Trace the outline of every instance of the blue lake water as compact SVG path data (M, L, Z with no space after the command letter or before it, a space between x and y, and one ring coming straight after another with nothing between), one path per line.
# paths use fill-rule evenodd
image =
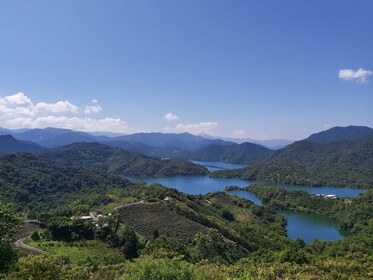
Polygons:
M210 172L215 171L229 169L234 169L243 168L247 166L247 164L236 164L220 162L202 161L191 161L191 162L205 166Z
M315 239L326 241L333 241L343 239L344 236L348 236L348 233L340 230L338 230L337 226L334 220L324 216L282 210L276 212L287 218L288 222L286 229L288 237L292 239L300 238L309 244Z
M281 211L279 213L288 219L287 232L289 237L293 239L300 238L309 244L314 239L325 240L332 241L342 239L344 235L337 228L336 224L332 219L322 216L306 214L297 212ZM168 187L175 188L180 191L189 194L205 194L209 192L224 191L225 186L235 186L244 187L259 182L241 180L236 178L227 179L213 178L206 176L174 176L176 177L146 178L140 179L150 183L159 183ZM364 191L364 189L346 188L320 187L303 186L280 184L262 183L264 184L284 188L290 190L303 190L313 194L334 194L340 197L355 197ZM237 168L241 168L245 166L241 164L230 164L218 162L206 162L194 161L194 162L205 166L210 170L217 170ZM258 205L262 205L262 202L253 193L237 190L239 191L229 191L228 193L242 197L252 201Z
M148 183L159 183L165 186L175 188L182 192L190 194L205 194L209 192L220 191L224 191L225 186L235 186L244 187L259 182L251 181L246 181L236 178L225 179L221 178L213 178L206 176L176 176L174 177L154 177L144 178L142 179ZM334 194L340 197L355 197L364 191L364 189L348 188L319 187L306 186L290 185L281 184L262 183L264 184L284 188L288 190L302 190L312 194Z

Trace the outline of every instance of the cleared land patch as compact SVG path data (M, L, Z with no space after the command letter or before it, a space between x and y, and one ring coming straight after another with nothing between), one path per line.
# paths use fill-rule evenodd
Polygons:
M117 208L121 222L132 229L144 236L149 240L154 238L156 233L159 235L164 235L172 237L176 237L185 240L192 240L197 232L205 232L208 228L201 224L186 218L178 214L169 206L162 202L161 203L141 204L143 203L129 205Z

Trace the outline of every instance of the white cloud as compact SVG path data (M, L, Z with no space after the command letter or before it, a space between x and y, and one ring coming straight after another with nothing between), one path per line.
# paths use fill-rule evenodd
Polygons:
M174 121L179 119L180 118L176 115L171 113L169 113L165 115L164 116L163 118L168 121Z
M92 105L89 105L85 106L85 108L84 113L87 114L93 113L97 113L101 111L102 111L102 107L99 105L97 100L95 99L92 100Z
M59 101L55 103L47 103L43 102L37 103L34 107L36 111L47 111L55 113L69 112L73 113L77 113L79 109L79 108L68 101L64 100L66 101Z
M5 104L14 105L19 105L30 104L32 103L30 99L25 95L21 92L18 93L13 95L12 95L4 97L4 99L3 100L7 103Z
M339 70L339 78L345 80L351 81L355 81L359 83L366 83L367 81L368 76L373 75L373 72L368 70L362 69L364 68L360 68L355 71L351 69L343 69Z
M178 132L187 132L198 135L201 134L209 134L213 135L218 125L218 123L209 121L210 122L203 122L191 124L178 124L175 129Z
M48 116L46 117L42 117L35 119L32 123L32 127L38 127L42 128L49 127L65 128L75 130L92 132L95 131L115 132L122 133L126 132L128 127L126 123L120 119L108 118L101 119L83 118L76 117L56 116Z
M246 131L241 129L242 130L235 130L234 132L234 136L239 137L243 137L246 133Z
M0 97L0 126L11 128L42 128L49 127L64 128L90 132L94 131L117 132L122 133L127 131L128 127L125 121L118 118L109 118L98 119L83 117L78 117L82 111L79 107L66 100L53 103L40 102L35 105L27 96L22 93L17 93L17 94L6 96L3 98ZM98 104L97 100L92 100L93 105L88 109L92 112L97 112L103 110ZM87 105L84 111L84 113L87 109Z
M85 106L85 108L84 113L86 114L93 113L97 113L101 111L102 111L102 107L98 105L89 105Z

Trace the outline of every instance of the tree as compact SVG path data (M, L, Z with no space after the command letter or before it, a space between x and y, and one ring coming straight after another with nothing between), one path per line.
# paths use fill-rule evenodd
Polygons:
M225 258L224 253L225 249L223 237L221 235L218 230L209 228L205 234L201 232L197 233L194 239L194 256L197 261L209 260L213 260L219 262Z
M15 234L18 230L22 222L21 217L15 214L11 205L7 204L0 203L0 274L5 271L16 257L15 253L12 246L13 240Z
M57 257L46 254L36 256L32 257L25 257L20 259L17 264L17 270L10 275L10 279L24 279L37 280L41 279L46 280L60 280L64 279L63 274L62 276L63 268L62 264Z

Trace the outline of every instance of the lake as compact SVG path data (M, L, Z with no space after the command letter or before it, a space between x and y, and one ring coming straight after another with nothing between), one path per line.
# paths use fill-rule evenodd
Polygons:
M202 161L190 161L192 162L201 165L205 166L208 170L212 172L213 171L223 170L230 169L234 169L243 168L247 166L247 164L236 164L220 162Z
M303 239L306 243L310 244L314 239L323 240L333 241L342 239L350 234L348 232L339 230L335 221L327 217L318 215L297 212L287 211L282 210L276 212L287 218L288 222L287 227L287 234L289 238L294 239L299 238Z
M293 239L300 238L306 242L311 243L313 239L325 240L332 241L342 239L345 234L339 231L335 223L332 219L323 216L306 214L297 212L281 211L279 213L288 219L287 230L288 236ZM235 186L244 187L259 182L251 181L246 181L235 178L228 179L216 178L211 178L207 176L176 176L174 177L146 178L140 179L150 183L159 183L168 187L175 188L180 191L189 194L205 194L209 192L224 191L225 186ZM268 183L266 184L291 190L303 190L313 194L334 194L340 197L355 197L364 191L364 189L346 188L320 187L303 186L280 184L274 184ZM205 166L210 170L217 170L239 168L245 167L245 164L230 164L219 162L210 162L192 161ZM262 201L253 194L245 191L238 190L228 192L229 194L240 196L254 202L256 205L262 205Z

